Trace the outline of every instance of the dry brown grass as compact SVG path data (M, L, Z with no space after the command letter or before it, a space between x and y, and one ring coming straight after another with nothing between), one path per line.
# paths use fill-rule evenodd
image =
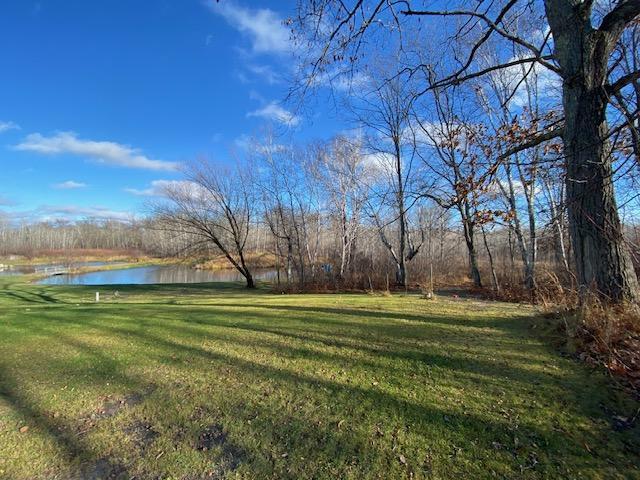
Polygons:
M7 259L11 257L17 260L24 260L33 263L44 263L52 261L57 261L73 259L75 261L85 261L98 260L105 261L126 260L148 258L148 256L139 250L131 249L44 249L40 250L33 250L23 254L7 255Z
M275 255L268 253L248 253L245 258L248 265L252 268L275 268L277 263ZM229 261L224 255L219 255L212 258L198 260L194 266L195 268L205 270L213 270L230 269L234 268Z
M581 305L578 304L576 292L569 292L563 302L555 303L548 303L544 306L545 318L548 333L552 333L567 352L587 363L605 369L623 388L640 397L640 311L636 305L612 305L603 303L594 296L585 299Z

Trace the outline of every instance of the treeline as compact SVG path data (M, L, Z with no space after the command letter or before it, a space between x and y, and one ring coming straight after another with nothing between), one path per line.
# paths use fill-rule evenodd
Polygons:
M414 143L416 136L404 134L397 141L363 136L337 136L329 141L297 146L278 144L271 135L256 140L247 159L233 168L222 168L204 160L191 164L186 180L166 185L163 200L155 205L153 228L168 236L165 244L193 253L207 248L219 252L253 284L251 259L259 252L272 255L280 284L294 289L319 288L429 288L432 278L436 285L466 283L468 278L477 287L491 288L498 294L535 298L537 294L563 294L576 287L565 200L563 173L557 148L541 148L537 152L499 165L486 179L478 180L486 166L479 157L488 147L457 121L454 129L439 132L437 140ZM633 243L637 238L638 228L629 224L627 239ZM372 141L379 141L378 148L372 148ZM400 126L390 126L390 130L400 131ZM442 155L428 155L430 149ZM483 140L495 141L487 135Z
M148 218L125 222L87 219L79 222L0 223L0 255L17 254L34 255L41 251L103 249L135 251L149 255L203 259L225 254L230 265L249 277L262 255L269 258L282 288L302 290L310 288L355 288L360 289L411 288L462 284L468 282L508 295L530 296L540 292L544 295L575 286L560 166L555 173L548 168L530 180L515 164L503 164L486 188L461 193L451 205L444 205L442 189L432 182L428 194L417 194L417 186L433 178L426 166L417 162L409 168L402 159L368 149L367 138L339 136L328 141L299 146L275 145L273 137L255 141L249 159L234 168L220 168L204 160L191 165L187 180L168 183ZM630 245L638 245L640 226L628 224L626 234ZM440 174L456 174L452 164L448 172L445 164L438 166ZM468 151L472 146L466 140L463 147ZM435 148L443 148L443 140Z
M18 223L0 220L0 255L5 256L11 255L34 256L44 251L68 251L90 249L128 250L139 250L146 249L141 224L117 221L94 220L89 219L84 221L24 222Z

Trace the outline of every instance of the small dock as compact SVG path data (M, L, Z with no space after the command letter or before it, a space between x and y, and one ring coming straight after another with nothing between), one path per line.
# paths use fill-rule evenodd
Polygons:
M53 276L62 275L70 273L70 269L68 267L60 266L49 266L40 269L36 269L36 273L40 273L49 276Z

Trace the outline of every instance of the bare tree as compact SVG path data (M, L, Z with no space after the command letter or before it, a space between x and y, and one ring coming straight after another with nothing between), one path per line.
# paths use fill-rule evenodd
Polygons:
M477 1L470 8L467 1L449 2L444 10L425 9L418 0L359 0L348 3L332 0L300 3L299 31L320 48L312 51L315 59L305 71L307 78L315 79L336 62L354 62L363 57L363 47L373 45L384 35L401 36L408 25L403 20L432 18L453 20L450 26L454 34L451 50L456 61L449 62L450 71L434 82L425 82L425 90L455 85L514 65L541 66L557 74L562 84L563 122L545 127L508 153L524 150L555 137L562 137L566 168L566 200L577 278L582 291L593 290L603 298L616 302L638 299L638 282L624 238L614 191L610 133L607 117L607 108L615 94L640 77L638 70L612 79L609 67L613 52L624 31L640 14L640 0L618 0L599 16L594 14L595 0L544 0L542 4L525 0ZM517 30L519 18L544 15L551 29L537 38ZM491 66L478 65L479 54L491 41L503 44L504 55ZM405 65L399 73L418 75L430 69L409 54ZM510 55L514 47L522 48L527 54L514 57Z
M350 140L343 136L338 136L332 140L330 144L321 150L317 176L327 194L331 210L330 215L334 218L338 231L336 235L339 239L339 262L338 276L343 279L347 273L352 268L358 235L362 227L361 218L366 199L368 183L367 179L369 175L362 150L361 140L357 139Z
M395 265L397 284L403 286L407 285L407 265L419 252L424 242L424 231L418 227L418 238L414 235L409 221L410 211L417 203L411 184L415 179L416 170L414 165L415 149L410 122L411 118L410 101L413 95L407 85L397 81L387 82L378 85L372 80L369 91L359 98L355 107L359 123L367 132L367 147L378 166L381 181L375 183L368 201L369 211L378 228L381 241L387 249ZM397 226L397 239L392 239L388 230ZM385 216L386 210L390 210L390 214Z
M245 278L247 288L255 288L255 283L245 255L247 242L250 231L254 204L254 200L250 182L238 166L234 169L220 169L205 160L191 164L185 171L186 180L166 184L163 193L166 200L152 206L157 228L178 236L186 236L194 239L187 245L190 250L212 246L219 250L234 268Z
M264 218L276 242L276 254L285 261L287 284L291 282L294 270L301 289L308 280L315 278L319 247L321 222L317 182L312 181L311 174L313 168L310 164L312 157L308 151L290 146L286 147L274 143L272 138L268 138L264 143L255 147L258 156L261 174L257 176L257 183L260 189Z
M482 283L478 260L478 250L476 240L479 197L490 176L486 170L486 166L481 160L474 140L478 135L478 125L474 125L459 114L454 95L443 89L435 89L431 93L433 112L431 120L416 116L416 123L421 145L420 156L431 173L429 183L422 188L421 194L430 198L443 208L456 210L459 214L469 261L469 275L476 287L481 287Z

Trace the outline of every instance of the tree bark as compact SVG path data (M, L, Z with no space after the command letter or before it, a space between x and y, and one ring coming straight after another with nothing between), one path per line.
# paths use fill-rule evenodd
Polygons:
M624 239L614 192L607 123L605 117L606 101L602 92L580 85L564 87L564 102L567 115L565 127L564 141L566 156L567 180L566 184L570 232L579 284L583 291L594 288L613 302L636 300L638 283Z
M402 159L399 136L394 137L395 157L395 169L397 184L397 204L399 219L399 251L396 275L396 282L398 286L406 287L407 278L406 277L406 263L405 252L407 240L406 223L406 216L404 198L404 185L402 163Z
M475 242L475 234L473 221L469 219L468 208L466 208L467 212L462 211L464 210L460 206L461 216L462 216L463 230L465 241L467 248L469 259L470 276L475 287L480 288L482 287L481 275L478 266L478 257Z
M486 232L484 226L481 223L481 230L483 237L484 246L487 253L492 281L494 292L499 295L500 292L500 287L495 268L493 255L488 242Z
M582 294L595 290L597 295L615 303L638 300L638 282L623 235L614 192L611 147L608 139L609 131L606 116L608 100L606 90L609 57L629 15L627 11L635 2L621 2L604 19L599 30L591 27L591 10L580 3L567 0L545 0L547 15L554 38L556 55L562 70L563 84L563 106L565 117L563 139L567 173L566 182L569 225L579 287Z

